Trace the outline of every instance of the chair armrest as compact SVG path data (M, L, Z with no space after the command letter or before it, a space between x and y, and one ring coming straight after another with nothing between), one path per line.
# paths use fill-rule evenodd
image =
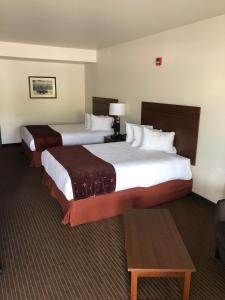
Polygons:
M225 199L221 200L220 199L217 203L216 208L216 218L217 222L225 222Z

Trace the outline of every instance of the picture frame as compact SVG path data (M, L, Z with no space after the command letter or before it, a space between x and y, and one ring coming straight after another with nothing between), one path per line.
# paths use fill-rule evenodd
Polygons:
M35 76L34 76L28 76L29 86L29 95L31 99L39 99L43 98L46 99L57 98L56 79L56 77Z

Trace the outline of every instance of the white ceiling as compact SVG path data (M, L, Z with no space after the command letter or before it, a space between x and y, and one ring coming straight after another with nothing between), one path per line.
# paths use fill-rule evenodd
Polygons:
M94 49L98 49L145 36L215 16L225 14L225 0L0 0L0 40L3 41L67 47Z

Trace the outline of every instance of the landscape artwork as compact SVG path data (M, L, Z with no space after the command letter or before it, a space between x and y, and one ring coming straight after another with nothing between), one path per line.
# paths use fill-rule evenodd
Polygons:
M45 77L29 76L29 88L30 98L55 98L57 97L56 88L56 77Z

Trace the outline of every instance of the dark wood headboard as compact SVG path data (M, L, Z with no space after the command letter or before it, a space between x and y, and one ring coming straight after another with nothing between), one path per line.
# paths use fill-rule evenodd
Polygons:
M93 114L98 115L109 115L109 104L112 103L117 103L118 101L118 99L108 98L97 97L93 97Z
M175 131L175 145L178 154L191 159L192 165L195 165L196 159L197 144L198 138L198 133L200 113L200 107L167 104L147 102L142 102L141 124L146 124L153 125L154 128L161 129L164 131Z

